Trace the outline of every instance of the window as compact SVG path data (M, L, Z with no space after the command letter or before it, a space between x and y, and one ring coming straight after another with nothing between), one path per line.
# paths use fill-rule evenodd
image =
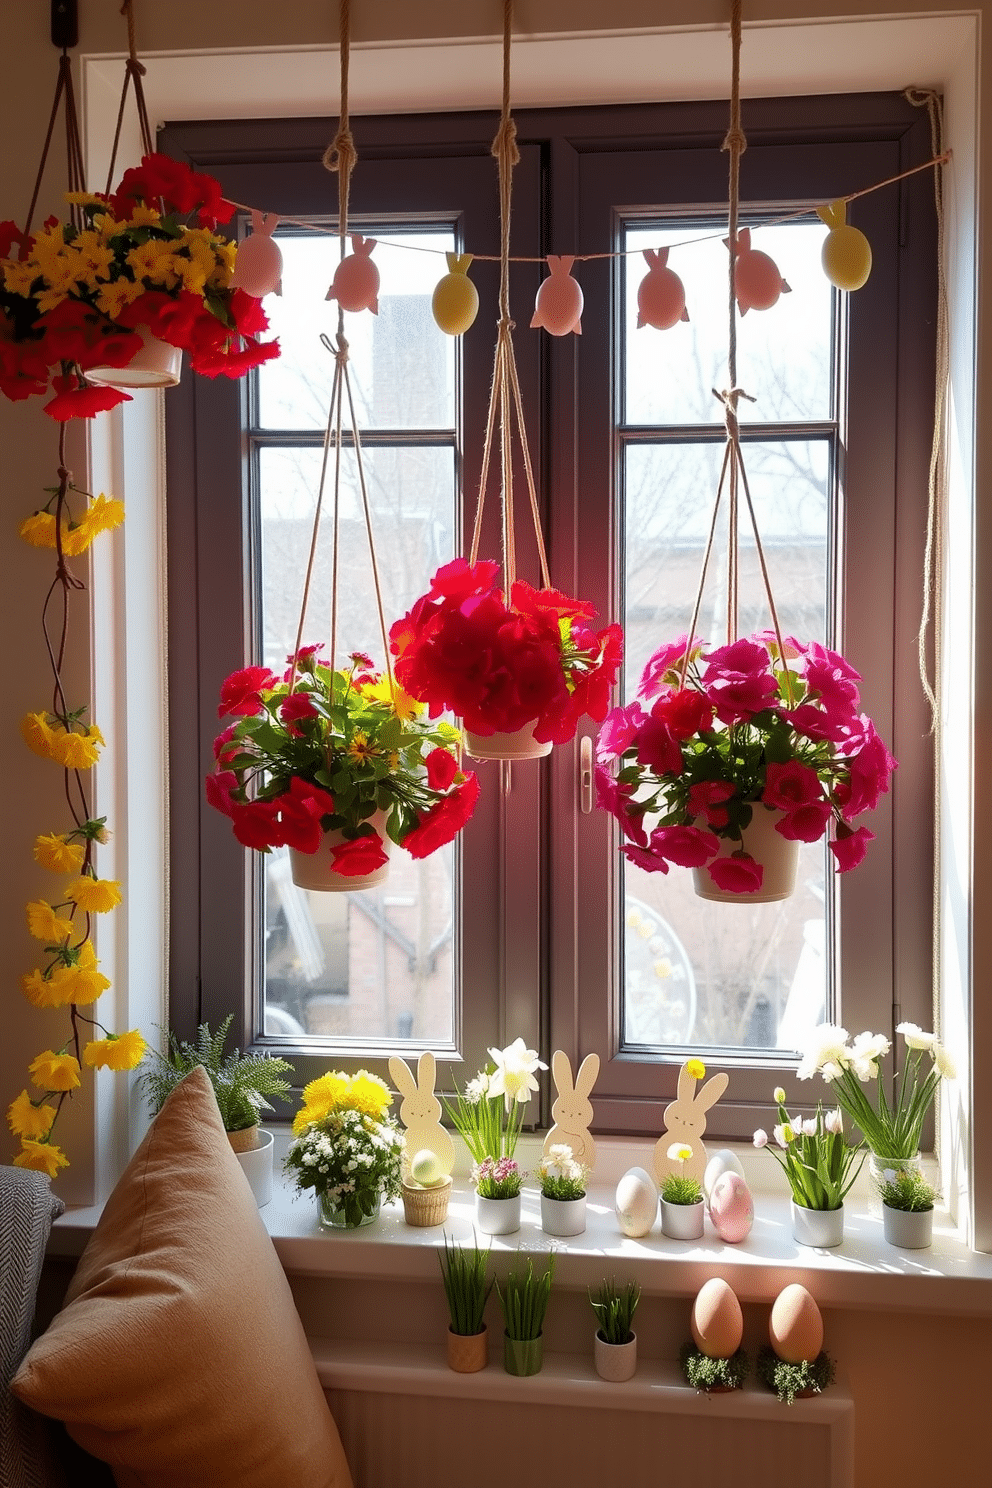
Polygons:
M785 627L825 636L864 672L864 703L901 763L867 862L838 886L814 847L789 910L705 907L663 880L664 900L620 867L608 817L579 809L579 739L539 766L479 765L484 794L453 873L449 1014L431 1025L389 1003L395 977L380 982L378 1022L364 1021L327 948L343 945L340 927L297 926L271 881L266 899L244 852L201 804L220 679L244 659L284 651L282 632L258 634L252 558L261 535L262 574L286 514L275 502L303 504L323 416L307 378L286 401L287 364L249 396L235 386L185 386L169 405L172 675L197 678L198 739L186 701L173 709L173 990L175 1018L186 1027L246 1003L246 1038L300 1050L303 1075L339 1058L432 1046L459 1078L474 1071L487 1045L514 1037L603 1059L595 1106L600 1130L653 1132L688 1047L733 1072L720 1112L727 1135L744 1133L790 1067L790 993L856 1027L888 1028L898 987L904 1016L927 1021L931 866L927 729L914 668L932 382L932 199L926 174L860 200L854 218L873 244L874 274L858 296L832 296L815 262L822 231L799 222L765 229L795 291L776 319L746 318L739 382L760 399L746 417L745 450ZM510 278L517 350L545 510L554 581L627 622L629 690L645 653L686 626L723 428L709 387L722 385L726 310L725 255L717 239L675 263L690 289L691 377L678 373L689 337L631 326L641 258L587 260L576 270L586 296L581 336L556 340L526 331L539 265L515 264ZM726 191L723 105L676 105L516 115L523 158L514 178L513 255L600 254L719 234ZM869 186L930 155L920 114L891 95L748 103L742 191L753 224ZM358 122L353 212L373 236L434 235L479 253L496 252L497 211L491 116L457 115ZM367 442L379 469L414 457L431 490L463 495L452 531L472 522L495 321L495 266L473 266L483 304L474 328L455 349L413 315L429 357L451 356L448 372L423 375L456 395L434 411L367 408ZM330 127L322 120L168 127L162 143L218 175L231 197L289 215L331 219L333 193L318 161ZM385 957L410 962L409 904L346 909L353 928ZM269 946L269 1001L290 1013L281 1032L263 1022L263 946ZM289 255L319 254L312 238L287 229ZM307 984L300 947L325 964ZM275 985L295 958L296 991ZM321 997L325 1023L300 1015Z

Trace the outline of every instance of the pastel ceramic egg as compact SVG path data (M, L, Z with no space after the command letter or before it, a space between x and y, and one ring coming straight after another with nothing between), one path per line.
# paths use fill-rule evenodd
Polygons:
M766 310L774 306L780 295L791 291L774 262L768 255L750 247L750 230L746 228L739 231L734 277L735 293L741 315L746 314L748 309Z
M718 1178L726 1172L732 1172L743 1179L745 1175L743 1167L736 1153L730 1149L724 1148L718 1150L711 1155L706 1165L703 1178L704 1195L708 1204L714 1186Z
M658 1190L654 1179L643 1168L635 1167L626 1172L617 1185L615 1205L617 1217L622 1233L630 1238L639 1238L648 1234L655 1220L658 1210Z
M241 242L237 251L231 282L231 288L239 288L252 297L260 299L270 292L281 293L281 280L283 260L280 248L271 236L280 219L276 215L251 212L252 233Z
M691 1317L691 1334L698 1350L709 1358L730 1358L740 1348L743 1332L743 1315L738 1299L727 1282L717 1276L705 1282L694 1301Z
M467 271L472 261L472 255L447 253L445 257L449 271L439 282L435 288L432 299L432 312L436 323L446 335L459 335L468 330L475 320L479 307L479 298L476 286L468 277Z
M575 260L574 256L558 256L552 255L547 258L550 274L539 287L534 314L530 323L531 328L542 327L552 335L560 337L572 333L581 334L581 318L584 302L581 286L571 277L570 270Z
M649 325L661 330L669 329L679 321L689 321L685 303L685 291L681 280L675 272L667 267L668 247L657 250L646 249L643 255L649 266L649 271L639 285L637 293L638 316L637 328Z
M869 277L872 264L871 246L863 233L846 222L846 204L842 199L816 209L822 221L830 228L821 250L821 263L827 278L838 288L845 291L853 291L862 287Z
M425 1186L430 1186L437 1183L446 1176L442 1165L435 1153L428 1149L422 1149L415 1154L410 1163L410 1174L414 1181Z
M793 1283L786 1287L775 1300L771 1313L769 1327L770 1342L778 1357L788 1363L812 1362L817 1358L823 1347L823 1325L821 1313L813 1297L801 1284Z
M350 238L354 252L343 258L338 265L326 300L336 299L343 310L355 313L369 308L374 314L378 313L378 294L380 279L378 267L372 262L370 255L376 244L376 239L354 235Z
M710 1218L720 1238L730 1244L737 1244L747 1238L753 1225L754 1213L753 1201L745 1180L736 1173L728 1171L720 1175L713 1187L710 1202Z

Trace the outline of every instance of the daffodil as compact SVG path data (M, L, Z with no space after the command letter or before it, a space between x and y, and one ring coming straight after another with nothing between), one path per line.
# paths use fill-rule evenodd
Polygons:
M56 1176L60 1168L68 1166L68 1160L60 1147L50 1142L41 1142L23 1138L20 1152L13 1158L13 1165L22 1168L45 1172L52 1178Z
M73 924L71 919L58 913L46 900L29 901L26 911L28 930L33 937L49 944L66 941L72 934Z
M7 1111L7 1118L11 1131L15 1136L39 1139L47 1137L51 1129L56 1113L55 1108L44 1100L34 1102L25 1088L12 1102Z
M73 842L64 834L42 834L36 837L33 852L34 858L39 865L53 872L60 873L79 872L85 859L85 850L82 844Z
M514 1103L526 1103L532 1093L539 1089L535 1075L536 1069L547 1069L547 1065L538 1058L537 1051L526 1047L522 1038L518 1038L504 1050L490 1048L488 1052L495 1063L496 1069L489 1082L488 1093L489 1097L503 1096L508 1112Z
M80 1066L75 1057L64 1053L47 1050L35 1058L29 1067L29 1072L35 1085L47 1091L67 1091L80 1086Z
M119 881L102 880L85 874L71 882L66 889L67 897L72 900L86 913L107 913L121 903L122 896Z
M118 1036L110 1035L103 1039L89 1041L83 1049L83 1062L90 1067L121 1071L135 1069L145 1055L146 1043L139 1030L134 1029Z

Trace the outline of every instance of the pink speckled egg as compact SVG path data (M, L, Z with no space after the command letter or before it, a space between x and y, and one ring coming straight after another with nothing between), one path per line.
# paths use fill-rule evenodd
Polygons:
M271 292L281 293L281 280L283 260L280 248L271 236L280 219L276 215L251 212L252 233L239 244L230 285L258 299Z
M752 1196L744 1179L733 1172L724 1172L717 1180L711 1192L710 1203L710 1218L718 1234L726 1243L737 1244L747 1238L753 1225L754 1211Z
M786 1362L795 1364L814 1361L823 1348L823 1323L820 1311L813 1297L801 1284L793 1283L786 1287L775 1300L770 1316L769 1329L770 1342L777 1356Z
M572 333L581 334L581 318L584 302L581 286L571 277L570 270L575 260L574 256L551 256L546 259L551 273L539 287L534 314L530 323L531 328L542 327L552 335L560 337Z
M745 228L739 232L734 281L736 296L741 315L746 314L748 309L766 310L774 306L780 295L791 291L774 262L768 255L750 247L750 230Z
M739 1301L728 1283L721 1278L715 1277L705 1282L694 1301L691 1317L691 1333L696 1346L701 1353L711 1358L730 1358L739 1349L743 1333L743 1317Z
M331 287L326 296L327 300L337 299L342 309L349 312L358 312L369 308L374 315L378 313L378 294L380 279L378 267L372 262L370 255L376 244L376 239L353 235L351 241L354 252L342 259L337 268Z
M681 280L675 272L667 267L669 249L665 247L658 250L646 249L643 255L649 266L649 271L639 285L637 295L638 314L637 328L649 325L661 330L670 328L680 321L689 321L685 303L685 291Z

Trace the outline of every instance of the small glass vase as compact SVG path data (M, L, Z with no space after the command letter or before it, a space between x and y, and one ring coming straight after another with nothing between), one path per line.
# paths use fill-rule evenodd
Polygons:
M378 1219L381 1206L381 1193L376 1193L374 1201L374 1207L370 1213L363 1213L357 1223L349 1219L344 1209L334 1205L326 1195L319 1195L319 1217L321 1226L326 1229L338 1230L343 1229L355 1229L369 1225Z

